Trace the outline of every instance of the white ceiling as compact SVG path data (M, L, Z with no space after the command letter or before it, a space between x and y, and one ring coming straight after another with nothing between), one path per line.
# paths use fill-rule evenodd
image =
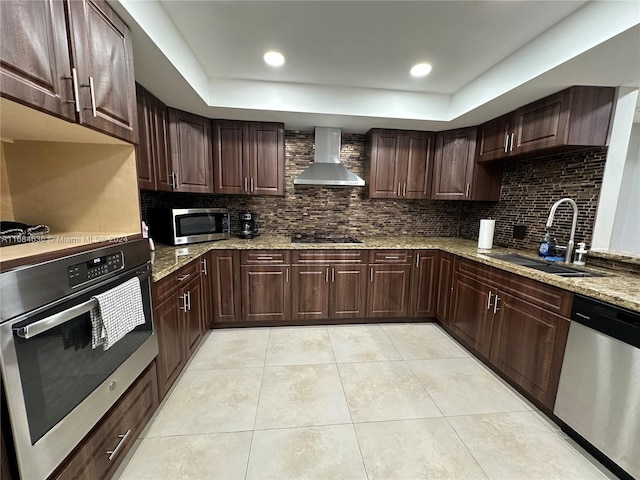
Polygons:
M133 30L136 79L169 105L211 117L284 122L289 129L309 129L315 125L338 126L348 131L363 132L372 127L431 129L436 130L476 124L572 84L622 85L640 87L640 1L432 1L428 2L374 1L238 1L114 0L112 4ZM282 68L267 67L261 56L268 49L280 50L288 59ZM418 80L409 76L408 69L419 61L433 64L432 74Z

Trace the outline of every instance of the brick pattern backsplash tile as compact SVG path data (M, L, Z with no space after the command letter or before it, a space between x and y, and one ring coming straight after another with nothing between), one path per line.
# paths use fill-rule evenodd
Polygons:
M141 192L142 219L147 220L147 211L151 206L196 207L216 207L227 208L231 211L232 232L238 231L238 213L244 211L256 212L259 230L265 233L289 235L295 232L338 231L357 236L381 235L460 236L471 239L477 239L480 218L496 218L495 244L519 248L536 249L545 231L545 224L551 204L560 198L570 197L578 202L579 214L576 240L590 243L606 155L606 148L514 161L505 168L500 202L472 202L369 199L364 196L362 187L336 188L304 186L294 186L293 179L313 161L314 132L302 131L285 131L286 168L285 173L285 197L224 196L176 193ZM364 135L342 133L341 161L357 175L363 176ZM571 221L569 206L563 206L558 210L553 231L560 244L567 241ZM527 225L527 237L523 240L512 240L512 229L515 224Z
M495 203L483 202L476 203L465 202L461 212L460 235L464 238L477 239L480 218L492 218L496 220L494 244L522 249L537 250L546 230L545 226L551 206L559 199L569 197L576 201L578 208L578 220L575 238L576 243L583 241L590 245L603 175L607 148L599 148L577 152L567 153L516 161L505 166L500 202ZM567 203L558 208L550 232L562 246L569 240L572 218L572 209ZM512 234L514 225L526 225L527 233L524 240L514 240Z

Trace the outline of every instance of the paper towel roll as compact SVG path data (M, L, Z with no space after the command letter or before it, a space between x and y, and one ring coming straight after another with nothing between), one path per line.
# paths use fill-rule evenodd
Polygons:
M495 227L495 220L487 219L481 219L480 224L478 243L478 249L492 249L494 231Z

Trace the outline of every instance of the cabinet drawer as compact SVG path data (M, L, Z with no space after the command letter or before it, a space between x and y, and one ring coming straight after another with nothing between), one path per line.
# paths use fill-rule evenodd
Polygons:
M67 461L63 468L54 478L59 479L72 479L83 478L102 479L110 476L121 462L158 406L158 398L156 366L154 361L95 428L86 438L81 445Z
M370 250L369 255L369 263L382 264L399 264L412 263L412 252L407 250Z
M285 264L290 264L290 252L287 250L258 250L256 251L241 251L241 264L246 265L262 265Z
M152 288L154 297L155 305L158 305L171 296L176 291L188 282L198 275L200 266L200 258L198 258L164 278L154 283Z
M293 264L307 264L352 263L366 263L367 250L293 250L291 259Z
M457 257L455 264L455 271L484 282L489 283L492 288L496 289L502 282L506 273L496 268L485 265L474 261L464 259Z

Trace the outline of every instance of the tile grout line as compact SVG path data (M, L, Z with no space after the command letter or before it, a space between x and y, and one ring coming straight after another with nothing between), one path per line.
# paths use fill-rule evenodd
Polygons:
M449 426L458 438L464 447L474 460L478 466L488 479L492 479L488 473L478 459L474 454L469 447L464 441L458 432L448 419L448 417L443 417L446 421Z

